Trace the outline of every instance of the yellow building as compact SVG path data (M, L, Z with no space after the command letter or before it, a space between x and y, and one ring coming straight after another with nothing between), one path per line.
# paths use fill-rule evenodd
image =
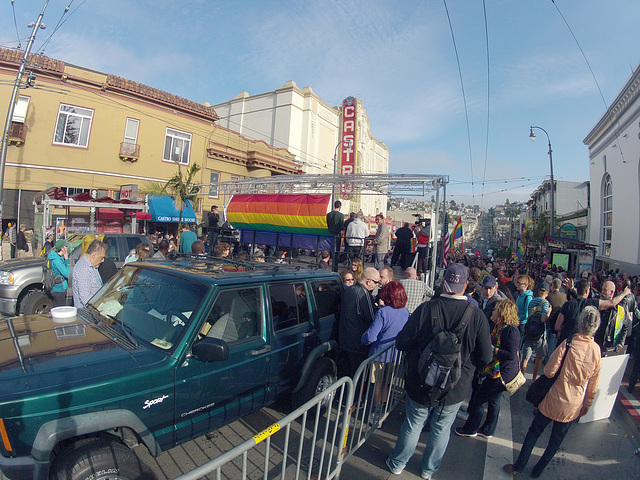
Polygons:
M202 167L196 182L203 185L203 193L194 209L200 221L214 204L224 205L226 200L218 188L219 182L233 179L263 177L280 174L299 173L292 154L283 148L275 148L262 141L250 140L235 132L217 125L218 115L207 103L203 105L151 87L109 74L100 73L41 56L31 54L26 71L36 78L29 83L25 74L11 124L4 182L3 232L8 221L18 220L30 227L35 226L33 199L37 193L54 186L59 187L68 195L82 193L119 198L121 186L132 185L141 189L150 182L163 182L176 173L178 164L187 167L195 162ZM23 51L0 48L0 112L6 112Z

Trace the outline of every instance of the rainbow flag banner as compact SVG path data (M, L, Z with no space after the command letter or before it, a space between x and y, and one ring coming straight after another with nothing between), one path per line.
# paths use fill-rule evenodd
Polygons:
M327 229L326 215L330 209L331 195L321 195L299 194L294 195L282 194L257 194L245 195L241 194L232 196L226 208L226 217L233 227L241 230L241 237L243 242L273 245L285 247L331 250L333 243L333 237Z
M453 231L451 235L451 247L453 247L457 239L461 238L463 236L461 218L460 216Z
M331 195L313 195L301 194L297 195L277 194L253 194L249 195L233 195L226 209L227 218L234 228L293 233L317 235L330 235L327 226L326 219L331 199Z

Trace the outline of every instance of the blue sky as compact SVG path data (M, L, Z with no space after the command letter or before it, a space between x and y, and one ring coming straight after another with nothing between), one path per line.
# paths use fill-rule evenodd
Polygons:
M542 126L551 136L556 180L588 181L588 151L582 141L604 113L640 61L640 2L633 0L485 0L487 35L482 0L446 0L460 63L465 103L445 3L441 0L336 0L244 1L191 0L187 2L158 0L50 0L44 19L48 29L39 31L34 50L40 51L46 39L45 54L68 63L128 78L200 102L223 103L245 90L252 95L273 91L292 79L300 87L310 86L328 105L339 105L346 96L360 97L367 112L373 135L390 148L390 172L450 175L447 195L459 203L475 203L487 208L505 200L525 200L549 172L546 136L538 130L535 144L528 139L530 124ZM30 0L0 1L0 46L16 47L18 34L25 48L30 30L25 26L36 19L45 1ZM580 50L584 51L595 76L595 81ZM61 13L70 2L72 7L63 18ZM578 46L558 9L578 40ZM53 33L60 18L65 22Z

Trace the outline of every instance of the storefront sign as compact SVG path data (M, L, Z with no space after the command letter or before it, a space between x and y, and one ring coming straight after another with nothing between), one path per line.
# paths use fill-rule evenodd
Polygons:
M577 238L577 230L575 226L571 223L564 223L560 228L560 236L562 237L573 238Z
M342 104L342 139L341 152L340 175L355 175L355 154L356 150L355 146L357 117L357 100L353 97L347 97ZM351 198L353 194L353 183L341 184L340 190L342 197L347 200Z
M133 185L122 185L120 189L120 200L135 200L137 196L137 185L131 184Z

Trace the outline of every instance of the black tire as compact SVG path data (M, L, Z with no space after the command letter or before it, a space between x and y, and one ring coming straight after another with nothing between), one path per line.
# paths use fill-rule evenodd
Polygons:
M308 378L302 388L292 396L292 405L294 409L298 408L311 399L332 385L337 380L335 363L326 357L321 357L315 363ZM326 407L331 399L331 396L326 396L321 403L323 409Z
M49 313L54 304L53 300L44 290L36 290L31 292L25 297L21 303L20 313L25 315L38 314L44 314Z
M56 458L52 465L50 479L55 480L156 480L156 476L129 448L115 440L110 440L97 438L82 440L64 449Z

